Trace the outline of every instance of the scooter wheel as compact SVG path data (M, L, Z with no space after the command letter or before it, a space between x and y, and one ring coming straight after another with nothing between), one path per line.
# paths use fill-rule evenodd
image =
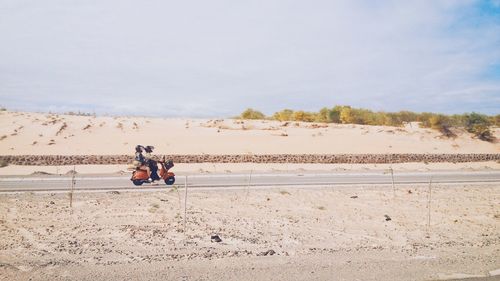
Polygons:
M167 185L173 185L175 182L175 177L171 176L165 179L166 186Z
M132 180L133 184L137 186L141 186L144 182L141 180L133 180L133 182Z

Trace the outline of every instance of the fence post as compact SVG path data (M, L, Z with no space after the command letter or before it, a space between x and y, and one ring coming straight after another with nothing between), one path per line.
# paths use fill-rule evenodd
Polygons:
M184 232L186 232L186 228L187 212L187 205L188 187L188 183L187 185L188 180L188 176L186 174L185 179L185 191L184 213Z
M70 208L72 208L73 195L74 187L76 182L75 182L76 166L75 164L72 174L71 184L70 197Z
M392 183L393 191L393 196L395 199L396 195L396 192L394 178L393 168L392 167L390 168L391 172Z
M251 184L253 169L251 169L248 182L247 187L246 195L245 196L245 200L247 200L249 193L249 189Z
M432 181L432 175L429 182L428 191L428 198L427 207L428 211L427 224L427 234L426 238L430 238L430 229L431 211L431 203Z

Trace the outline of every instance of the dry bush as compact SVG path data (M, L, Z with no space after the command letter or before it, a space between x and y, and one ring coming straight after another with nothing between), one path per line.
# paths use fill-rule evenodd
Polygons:
M218 128L218 130L228 130L232 129L230 126L226 125L220 125L216 128Z
M314 124L316 123L306 126L306 128L313 129L323 128L327 128L330 126L327 124Z
M2 168L8 166L9 163L4 159L0 159L0 168Z
M272 131L279 130L279 128L272 126L270 127L266 127L261 129L261 130Z
M266 117L262 112L255 110L251 108L247 108L244 112L241 113L240 118L243 119L265 119Z
M66 125L65 121L56 133L56 137L57 136L63 132L67 127L67 123Z
M94 113L91 114L91 113L82 112L78 111L79 112L68 111L70 112L62 113L66 115L77 116L91 116L96 117L96 114Z

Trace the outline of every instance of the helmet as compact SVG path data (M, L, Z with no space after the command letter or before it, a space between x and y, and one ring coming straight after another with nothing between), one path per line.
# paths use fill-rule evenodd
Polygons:
M142 153L142 146L141 145L137 145L135 148L136 152Z
M145 150L147 153L152 153L154 148L154 146L147 146L146 145Z

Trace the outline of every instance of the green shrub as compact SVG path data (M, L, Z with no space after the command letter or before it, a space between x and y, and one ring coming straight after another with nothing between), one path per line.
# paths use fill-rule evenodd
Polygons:
M465 114L464 117L465 128L468 132L472 133L477 137L482 140L489 141L493 141L494 137L490 130L491 123L488 116L482 114L474 113L469 114Z
M350 106L345 106L347 107L343 107L340 112L340 120L342 124L353 124L355 120L352 110Z
M310 112L300 111L295 111L293 114L293 121L308 122L313 122L316 118L316 114Z
M324 106L316 115L315 122L324 123L329 123L331 122L330 118L329 109L325 107Z
M343 108L343 106L334 106L329 112L329 119L334 123L341 123L340 117L340 113Z
M316 112L296 111L287 109L274 113L271 119L282 121L294 121L349 124L375 125L396 126L401 126L406 123L413 122L419 122L421 127L434 129L439 131L444 135L448 137L455 137L451 127L464 128L475 135L482 140L491 141L495 139L490 130L490 126L500 126L500 115L490 116L475 113L447 115L427 112L417 113L409 111L389 112L375 112L367 109L338 105L330 109L325 107ZM266 117L261 113L252 109L248 109L242 114L242 118L249 119L262 119Z
M280 121L293 121L293 110L288 109L284 109L284 110L274 113L274 115L272 117L272 119Z
M499 114L495 116L492 116L491 118L491 122L494 126L499 127L500 127L500 114Z
M242 114L241 112L240 118L245 119L266 119L266 117L262 112L255 110L251 108L247 108Z

